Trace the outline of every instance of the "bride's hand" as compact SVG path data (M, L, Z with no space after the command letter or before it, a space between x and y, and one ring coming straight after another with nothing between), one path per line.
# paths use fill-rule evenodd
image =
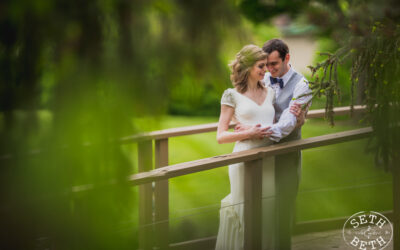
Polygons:
M260 123L256 125L252 126L248 129L248 133L249 139L260 139L265 138L270 136L272 132L267 130L271 129L269 128L271 127L266 127L262 128Z

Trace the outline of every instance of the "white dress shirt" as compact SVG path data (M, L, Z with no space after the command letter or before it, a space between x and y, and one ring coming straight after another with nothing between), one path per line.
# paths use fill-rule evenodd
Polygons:
M302 79L296 84L294 89L293 98L290 102L288 107L283 111L278 122L272 125L270 129L272 133L270 139L277 142L291 133L295 127L297 122L296 116L290 113L290 106L295 102L300 104L304 104L308 102L312 97L312 95L301 96L303 97L298 97L304 94L311 93L311 91L308 85L308 82L303 76ZM268 72L265 76L264 81L266 86L269 86L275 90L275 95L278 99L281 90L279 84L271 84L270 79L270 73ZM280 78L284 81L284 87L288 81L294 72L295 72L291 65L289 71Z

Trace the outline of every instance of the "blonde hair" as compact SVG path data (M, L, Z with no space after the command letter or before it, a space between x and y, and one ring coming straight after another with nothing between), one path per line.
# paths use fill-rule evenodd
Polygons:
M245 46L236 54L236 58L229 65L232 71L230 77L231 81L233 85L240 93L243 93L248 89L247 82L250 72L250 69L254 66L257 61L262 60L267 58L268 54L264 52L261 48L255 45L250 44ZM263 86L259 81L256 85L260 88L263 88Z

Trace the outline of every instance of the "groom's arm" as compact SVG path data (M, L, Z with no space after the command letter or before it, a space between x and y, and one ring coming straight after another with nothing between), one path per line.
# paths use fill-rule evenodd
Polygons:
M295 102L291 105L290 106L290 113L292 113L296 118L296 122L295 129L302 126L305 122L305 118L308 111L308 106L304 109L303 109L301 104ZM236 123L234 130L236 132L244 131L251 128L251 126L249 125L244 125L239 122L235 121L233 122ZM272 133L270 130L269 133L267 134L268 138Z
M308 82L303 78L300 82L296 84L293 95L294 98L290 101L289 105L282 113L278 122L272 125L269 131L271 131L270 139L274 141L279 142L283 138L289 135L293 130L297 126L302 126L304 123L304 117L307 111L307 110L303 113L303 117L299 119L293 114L290 112L290 108L295 102L302 105L307 103L311 100L312 96L311 95L304 95L311 93L311 91L308 86Z

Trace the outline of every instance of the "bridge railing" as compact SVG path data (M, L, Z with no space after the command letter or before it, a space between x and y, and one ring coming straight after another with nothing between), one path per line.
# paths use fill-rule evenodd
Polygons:
M244 213L244 219L245 249L261 249L261 213L262 167L270 167L269 172L274 173L274 166L263 166L263 160L268 157L300 150L335 144L369 137L373 131L370 127L314 137L228 154L171 165L168 162L168 139L172 137L196 134L216 131L217 123L162 130L121 138L120 143L138 143L138 173L129 177L129 181L134 185L139 185L139 249L181 249L185 248L190 249L212 247L215 242L215 237L193 240L188 242L171 244L169 240L169 192L168 179L225 166L231 164L244 162L245 166L244 181L245 190ZM325 117L325 110L312 110L308 112L307 118ZM334 115L343 115L350 114L350 107L334 108ZM272 181L267 184L270 196L275 197L275 183ZM353 112L364 112L365 107L355 105ZM153 151L153 141L155 146ZM230 127L235 126L231 123ZM152 227L146 225L153 225Z

